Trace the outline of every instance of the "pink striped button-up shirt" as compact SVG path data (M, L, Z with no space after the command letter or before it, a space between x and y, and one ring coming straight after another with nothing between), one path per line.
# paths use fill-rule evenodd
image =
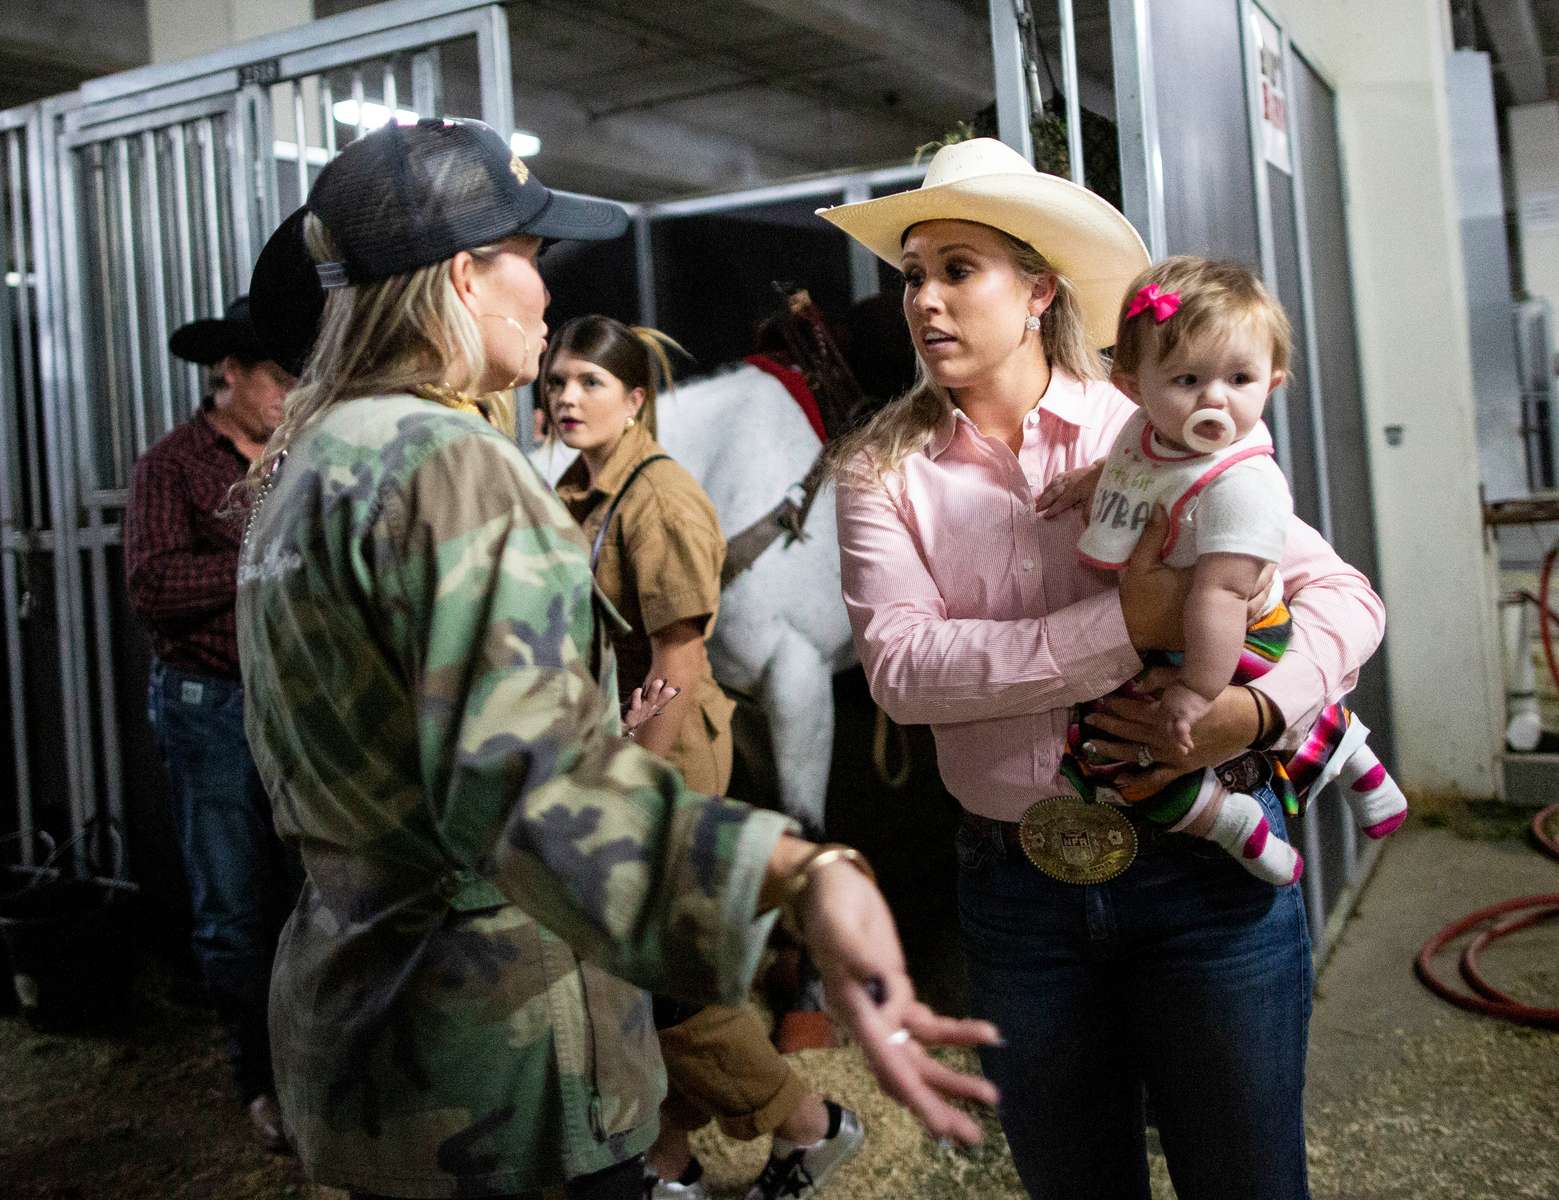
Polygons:
M837 507L844 598L873 697L896 722L932 725L944 784L966 809L994 819L1016 821L1033 801L1055 788L1070 706L1106 694L1142 669L1128 637L1113 574L1082 566L1077 555L1082 509L1046 521L1035 513L1035 498L1056 475L1100 460L1135 406L1107 382L1083 382L1057 368L1043 399L1025 418L1021 451L985 434L955 408L921 451L911 454L883 486L840 486ZM1280 662L1256 684L1284 718L1286 744L1295 744L1323 706L1347 693L1384 632L1384 607L1363 576L1339 558L1314 529L1295 518L1280 567L1294 620L1292 644Z

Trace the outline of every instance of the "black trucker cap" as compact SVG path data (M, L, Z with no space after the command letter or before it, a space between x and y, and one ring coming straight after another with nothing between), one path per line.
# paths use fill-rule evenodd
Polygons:
M428 117L410 126L390 124L350 144L320 172L305 205L321 220L342 253L340 264L319 264L320 278L327 287L364 283L407 272L448 259L457 252L525 233L549 239L597 240L617 237L627 229L627 213L615 204L554 193L535 178L498 132L478 120Z
M187 361L210 366L231 355L248 362L257 362L272 357L263 347L261 338L251 318L251 304L248 296L240 296L227 306L223 317L198 320L181 326L171 334L168 345L172 354Z

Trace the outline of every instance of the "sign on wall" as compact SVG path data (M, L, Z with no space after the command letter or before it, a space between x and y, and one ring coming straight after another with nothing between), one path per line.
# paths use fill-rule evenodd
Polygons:
M1252 8L1252 21L1258 52L1261 123L1264 158L1269 163L1289 175L1293 171L1290 148L1288 95L1284 75L1282 39L1279 29L1269 17L1258 8Z

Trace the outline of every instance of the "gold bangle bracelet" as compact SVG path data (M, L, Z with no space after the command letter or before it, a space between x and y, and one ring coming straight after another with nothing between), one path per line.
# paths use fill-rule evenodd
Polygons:
M804 933L798 910L800 900L804 897L816 873L832 863L844 861L849 863L875 884L876 876L864 855L855 848L841 844L826 844L819 847L786 878L776 907L779 911L781 924L792 936L804 941Z

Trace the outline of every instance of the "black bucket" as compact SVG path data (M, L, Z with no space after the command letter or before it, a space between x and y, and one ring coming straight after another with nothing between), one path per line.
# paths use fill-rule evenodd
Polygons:
M7 981L24 1018L36 1028L53 1030L120 1023L127 1011L133 962L131 916L132 892L97 881L53 876L0 896L0 938L9 957Z

